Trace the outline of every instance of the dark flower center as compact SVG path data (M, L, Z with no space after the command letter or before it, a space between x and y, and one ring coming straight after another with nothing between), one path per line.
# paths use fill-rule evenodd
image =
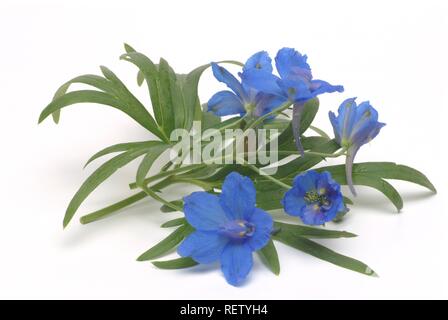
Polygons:
M230 238L235 239L243 239L249 237L250 237L254 234L255 228L254 224L244 220L234 220L228 222L222 226L221 225L220 232L220 233Z
M316 190L309 191L305 194L304 198L305 202L309 205L312 204L317 205L319 209L323 207L324 208L328 207L331 205L331 201L329 199L326 194L326 190L324 189L320 189L319 192L315 191Z
M296 90L294 87L289 87L287 91L288 93L288 95L293 96L295 96L297 91Z

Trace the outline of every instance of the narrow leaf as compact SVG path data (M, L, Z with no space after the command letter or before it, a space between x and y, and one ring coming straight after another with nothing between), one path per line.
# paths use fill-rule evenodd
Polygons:
M163 112L163 128L166 133L169 134L175 129L175 116L173 107L174 103L173 99L172 94L175 88L171 87L176 85L176 77L174 72L169 65L167 61L161 58L159 64L159 81L158 85L159 89L160 107Z
M137 171L136 180L137 185L142 186L147 175L153 164L157 159L169 146L167 145L161 144L163 145L155 145L147 149L147 153L140 164Z
M186 219L184 218L178 218L176 219L170 220L166 222L161 225L162 228L168 228L182 225L186 223Z
M109 160L102 165L91 174L81 186L72 199L66 211L63 222L63 226L66 227L82 203L88 196L92 192L104 181L108 178L120 168L127 164L138 157L145 153L145 149L141 149L143 150L129 151L125 152Z
M144 148L148 148L153 146L162 144L161 142L157 141L144 141L140 142L122 143L107 147L96 153L89 159L85 165L85 167L92 162L97 159L105 155L118 152L122 152L131 150L135 150Z
M83 216L79 219L81 224L86 224L105 218L113 213L131 205L141 200L147 196L145 192L142 191L132 196L118 202L109 206L91 213Z
M368 266L362 262L352 258L339 254L334 251L308 239L300 236L295 235L290 232L284 232L274 236L274 239L279 241L287 245L311 255L315 257L347 269L367 275L372 276L376 275L374 271Z
M188 257L183 257L178 259L163 261L153 261L152 264L157 267L157 268L170 270L171 269L180 269L192 267L198 265L198 263L192 259Z
M161 92L159 80L159 74L157 66L146 56L140 53L136 52L130 52L119 57L124 60L132 63L137 66L144 76L147 84L152 104L152 106L156 120L159 126L163 128L167 120L165 112L167 111L162 109L160 100Z
M407 166L398 164L391 162L366 162L364 163L357 163L353 165L353 173L357 174L370 175L384 179L401 180L417 184L427 188L432 191L437 192L434 186L424 174L417 170ZM345 173L345 165L337 165L335 166L328 166L321 169L337 173Z
M338 238L348 238L354 237L358 236L350 232L342 231L330 230L321 228L311 227L299 225L289 224L284 223L280 222L275 222L274 228L279 230L277 234L286 232L292 233L295 235L304 237L309 238L321 238L325 239Z
M179 244L188 234L192 232L192 228L188 225L183 225L177 229L164 239L154 246L145 252L137 258L137 261L145 261L154 259L159 257L167 253Z
M92 90L81 90L69 92L52 101L41 113L39 119L39 123L46 119L52 113L70 105L81 103L93 103L107 105L122 111L132 118L141 125L160 138L163 138L160 132L157 128L151 117L144 107L140 108L133 105L127 104L108 93Z
M263 262L275 275L279 275L280 271L280 263L278 258L278 254L274 244L272 240L269 240L268 244L260 250L258 252Z

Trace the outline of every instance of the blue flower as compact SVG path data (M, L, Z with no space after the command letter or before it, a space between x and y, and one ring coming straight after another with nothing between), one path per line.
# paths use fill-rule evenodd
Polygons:
M248 113L252 116L257 117L264 115L285 102L284 98L279 96L263 93L249 86L243 81L242 83L236 78L225 68L215 63L211 63L214 76L217 80L226 84L232 91L227 90L221 91L213 95L208 102L207 106L209 111L213 112L216 116L224 116L238 114L243 115ZM243 68L243 73L253 69L262 70L268 73L272 73L271 57L264 51L260 51L249 58Z
M263 92L281 96L294 103L303 103L323 93L340 92L344 90L342 86L334 86L322 80L313 80L311 69L307 61L307 56L301 54L293 48L283 48L279 50L275 59L276 67L280 77L272 74L270 70L266 68L252 68L243 72L242 79L250 86Z
M313 170L310 170L295 177L292 188L285 193L282 203L286 212L290 215L300 217L304 224L311 225L321 225L334 219L338 213L345 210L342 194L340 190L340 185L333 180L329 172L325 172L319 173Z
M211 263L219 260L225 277L228 283L235 286L241 284L252 268L252 252L263 248L269 240L273 226L273 221L270 215L264 211L255 207L256 193L255 188L251 180L233 171L225 179L220 196L215 195L204 192L195 192L184 198L184 208L185 216L190 225L196 230L184 240L178 248L178 252L181 256L190 257L199 263Z
M293 132L297 148L304 156L304 152L300 138L300 122L304 107L305 102L324 93L343 92L344 88L338 85L334 86L325 81L319 80L313 80L311 69L307 61L307 56L301 54L293 48L283 48L279 50L275 59L276 67L280 77L273 74L268 70L263 68L259 69L253 68L243 72L242 76L243 82L256 89L263 92L281 97L293 103L293 120L292 118Z
M385 124L378 121L378 112L371 106L369 102L363 102L358 106L355 101L356 98L352 98L344 101L339 107L337 117L333 112L329 112L329 116L335 135L336 140L343 148L347 150L346 167L346 176L347 182L353 194L357 195L353 185L352 174L352 168L355 156L361 146L375 138Z

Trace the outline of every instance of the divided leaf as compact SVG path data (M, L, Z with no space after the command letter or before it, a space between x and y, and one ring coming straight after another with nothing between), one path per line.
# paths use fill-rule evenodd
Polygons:
M63 222L63 226L66 227L82 203L88 196L92 192L104 181L108 178L120 168L137 158L145 153L146 149L141 149L137 150L131 150L120 154L109 160L103 164L91 174L81 186L74 196L70 202L65 214Z

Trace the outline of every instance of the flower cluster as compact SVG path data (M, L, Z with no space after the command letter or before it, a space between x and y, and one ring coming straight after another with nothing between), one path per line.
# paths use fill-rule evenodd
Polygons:
M217 80L226 84L234 92L226 91L221 91L212 96L208 103L208 111L212 112L218 116L235 115L233 114L245 115L249 114L249 117L259 117L269 114L273 114L267 120L274 118L276 110L282 111L284 105L288 106L293 105L292 119L291 123L297 149L303 157L305 153L301 142L300 131L300 120L306 102L324 93L344 92L343 86L337 85L332 85L326 81L313 79L311 69L307 61L307 56L300 53L292 48L281 48L275 58L275 64L279 76L273 74L272 60L266 51L257 52L248 59L239 74L241 82L226 69L212 62L213 73ZM337 117L333 112L328 113L334 130L336 140L347 153L346 162L346 178L351 191L356 196L351 173L354 159L360 147L374 138L385 124L378 121L378 112L367 102L363 102L358 107L353 97L344 101L339 108Z
M263 248L269 240L272 229L272 220L266 212L255 207L255 189L251 180L234 172L228 175L222 186L222 192L220 196L213 195L203 192L194 193L184 199L184 210L187 221L197 230L180 245L178 251L181 256L188 256L200 263L209 263L219 260L224 274L228 282L233 285L239 285L252 268L252 252ZM275 110L285 105L293 105L292 127L297 148L303 156L304 152L300 139L299 128L300 116L307 101L323 93L343 92L343 86L335 86L321 80L314 80L306 57L290 47L279 50L275 59L275 63L279 76L274 75L270 57L264 50L254 54L247 60L239 74L240 81L222 66L212 62L213 73L217 80L226 84L232 91L221 91L212 96L208 103L208 110L218 116L222 116L238 114L242 116L261 117L270 114L275 117ZM305 225L322 225L335 219L338 213L344 213L348 210L344 203L340 185L333 180L329 171L320 173L311 170L298 175L294 178L292 188L285 193L282 203L285 212L290 215L299 217ZM375 137L385 124L378 122L378 112L366 101L357 106L353 97L343 102L339 108L337 117L333 112L328 113L334 130L335 139L342 149L347 151L346 178L351 191L355 194L351 172L355 155L361 146Z
M86 224L105 218L122 209L148 197L162 204L161 210L183 212L185 216L167 221L160 227L176 229L165 238L138 257L138 261L151 261L157 267L163 269L189 268L199 264L219 264L227 282L235 286L243 285L253 266L253 254L258 254L267 267L275 274L280 273L280 263L275 243L279 242L308 254L346 269L370 276L375 274L371 268L362 262L338 253L314 241L313 238L327 239L355 237L352 233L321 227L340 220L349 210L348 206L356 204L344 193L343 185L347 185L352 194L356 195L354 185L362 185L374 188L384 194L399 211L404 204L398 192L387 180L396 179L415 183L436 192L428 178L415 169L392 162L368 162L354 164L354 160L361 147L376 137L385 124L379 121L377 112L368 102L356 103L355 98L345 99L336 112L329 111L329 119L334 132L333 138L312 123L319 108L318 96L324 93L343 92L344 87L321 80L314 79L306 56L291 48L280 48L275 57L275 71L269 54L263 50L254 54L244 64L231 60L199 66L187 74L175 72L165 59L157 63L130 46L125 44L125 52L120 58L138 67L138 85L146 84L151 102L150 111L109 68L101 67L102 75L84 75L73 78L59 87L52 100L40 114L39 123L51 116L57 124L62 109L70 105L84 103L102 104L123 112L150 133L151 140L121 143L104 148L89 159L88 164L106 155L116 154L92 172L70 201L63 220L64 228L70 223L83 202L97 187L119 169L141 157L140 163L130 187L140 191L131 196L81 217L79 222ZM210 66L214 77L229 88L213 94L203 110L198 93L198 86L201 74ZM189 184L204 189L171 201L165 198L165 188L177 183ZM261 150L269 144L269 153L279 156L267 163L260 160L250 161L251 150L250 135L256 143L265 140L266 144L256 145L255 151ZM189 144L169 160L162 156L166 151L175 149L173 136L182 131ZM220 160L211 164L204 160L194 161L196 153L213 151L213 159ZM345 156L345 164L318 166L324 159ZM223 149L232 151L242 149L242 156L236 159L219 155ZM243 66L236 76L224 67L225 62ZM282 132L279 136L262 137L268 126ZM153 261L176 250L180 257L171 260ZM69 91L71 84L89 85L89 90ZM240 132L242 139L226 137L228 128ZM156 160L162 166L160 172L149 175ZM287 223L282 219L288 216L298 223ZM270 166L278 170L267 175L265 171ZM312 129L317 135L309 136L308 128ZM232 119L221 119L233 115ZM280 211L271 216L273 210Z
M256 192L252 181L236 172L232 172L226 177L222 186L222 192L219 196L204 192L195 192L184 198L184 211L187 221L196 230L187 237L178 248L179 255L193 258L196 262L204 264L220 261L222 270L228 283L236 286L241 284L252 268L252 252L262 249L268 242L273 231L273 221L271 216L261 209L256 207ZM286 192L282 202L286 213L293 216L299 216L303 223L310 225L321 225L334 219L338 213L343 211L345 207L339 185L331 177L329 172L318 173L312 170L295 177L292 189Z

